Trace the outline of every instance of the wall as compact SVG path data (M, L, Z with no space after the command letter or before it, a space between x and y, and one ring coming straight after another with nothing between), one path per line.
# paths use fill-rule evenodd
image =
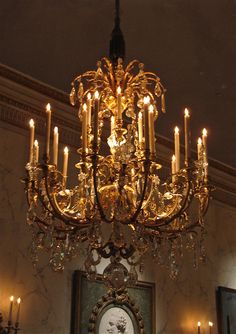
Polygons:
M1 140L0 149L0 233L1 237L0 250L0 307L6 320L8 316L9 295L22 296L22 311L21 315L22 333L27 334L69 334L70 323L71 287L72 274L75 269L82 269L82 259L76 259L68 265L63 273L53 273L47 263L47 256L42 255L37 269L32 267L30 256L30 244L31 236L29 228L26 224L26 213L27 209L24 193L24 185L19 181L25 175L24 168L28 155L28 132L27 128L28 120L32 117L36 119L38 126L37 135L41 143L44 128L43 115L43 108L49 100L54 107L56 123L62 127L61 140L66 144L75 147L79 140L78 129L74 116L74 112L66 102L67 96L62 93L1 65L0 90L0 136ZM157 334L184 334L197 333L196 324L199 319L202 323L202 334L208 334L207 324L210 319L216 325L216 305L215 292L218 285L236 288L235 274L236 254L236 237L234 231L234 221L236 217L236 207L235 171L212 160L210 173L217 188L207 216L207 234L206 238L207 258L206 264L200 266L196 271L192 265L192 257L190 253L184 257L179 276L175 281L169 279L167 269L152 265L150 258L146 260L145 272L139 279L156 282L156 304ZM170 143L162 138L164 145L160 145L160 158L165 162L170 149ZM215 325L212 334L218 333Z

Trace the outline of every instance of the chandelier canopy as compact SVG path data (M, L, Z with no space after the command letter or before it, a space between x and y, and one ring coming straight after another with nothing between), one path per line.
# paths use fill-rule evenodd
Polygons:
M39 161L39 145L35 137L35 122L30 119L30 148L29 161L26 166L27 176L25 180L27 197L29 205L28 220L33 232L32 256L37 261L37 250L43 248L50 252L50 262L54 270L63 270L65 261L79 254L86 247L85 271L92 279L97 273L96 268L103 258L110 260L103 272L103 277L109 286L115 289L121 289L136 282L138 265L142 271L144 254L150 253L158 263L164 263L169 266L171 276L175 277L178 272L178 263L184 248L192 248L196 259L197 251L200 258L204 259L204 247L202 243L204 234L204 225L203 218L208 208L210 189L208 179L207 146L206 148L207 134L205 128L197 144L197 160L192 160L190 142L190 114L186 108L184 115L184 133L185 147L184 160L180 157L180 133L178 128L174 128L174 154L170 163L170 174L164 181L160 176L161 166L159 162L155 125L160 112L165 112L165 90L158 76L151 72L145 72L143 64L135 60L124 67L122 59L115 56L110 59L104 58L98 62L96 70L87 72L75 78L70 95L70 102L77 109L82 131L82 144L78 151L78 160L77 165L78 179L73 187L69 186L68 167L69 148L65 147L63 165L61 170L58 165L58 128L54 127L53 140L51 144L51 108L49 103L46 108L47 125L46 148L43 161ZM115 55L119 55L119 49L112 43ZM123 36L119 36L118 40L122 41Z

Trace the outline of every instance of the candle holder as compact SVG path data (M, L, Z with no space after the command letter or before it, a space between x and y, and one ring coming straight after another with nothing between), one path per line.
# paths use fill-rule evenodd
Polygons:
M19 326L19 322L16 322L14 326L12 322L12 321L9 320L7 323L7 326L4 327L2 324L3 322L3 317L1 312L0 314L0 334L8 334L12 333L17 334L20 329Z

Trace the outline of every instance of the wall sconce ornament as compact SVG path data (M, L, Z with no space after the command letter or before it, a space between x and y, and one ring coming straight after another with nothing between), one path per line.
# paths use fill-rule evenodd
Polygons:
M17 334L20 329L19 325L20 315L21 304L21 300L20 296L17 300L17 307L16 320L14 325L12 320L13 314L13 310L14 296L11 296L10 299L9 313L7 325L2 327L3 319L2 313L0 313L0 334L8 334L12 333Z

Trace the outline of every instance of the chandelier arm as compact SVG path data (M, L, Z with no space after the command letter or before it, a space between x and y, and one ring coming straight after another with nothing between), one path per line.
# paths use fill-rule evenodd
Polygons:
M170 224L173 220L177 218L186 210L188 206L188 202L190 203L193 196L194 195L190 195L190 191L192 187L189 185L191 185L191 181L188 180L187 183L187 190L184 201L182 205L178 211L173 216L168 219L165 217L161 219L156 220L153 224L149 224L145 223L144 225L147 227L148 227L159 230L160 228ZM155 223L158 223L158 226L154 226Z
M137 209L133 216L130 219L127 224L131 224L135 223L140 212L142 208L144 199L146 194L147 184L149 174L150 166L150 161L148 156L149 154L149 152L146 152L147 157L146 158L144 162L145 173L145 177L143 190L141 198Z
M45 208L57 218L60 220L61 220L66 224L70 223L68 224L72 225L73 222L73 226L82 228L82 226L78 226L78 223L80 223L78 220L62 212L60 208L55 199L55 196L52 197L50 194L48 182L48 168L47 164L44 169L43 167L44 174L45 186L47 197L52 208L52 211L48 209L43 200L41 196L41 201ZM83 221L83 227L87 227L91 225L90 223L84 223Z
M159 225L155 227L155 226L145 224L146 227L151 229L151 228L161 233L180 233L184 230L187 231L197 226L198 225L200 225L199 219L198 219L191 223L183 229L183 228L175 230L171 229L172 230L162 230L161 228L167 225L167 224L171 222L169 221L161 225L159 223ZM205 216L208 210L209 205L210 201L210 197L206 195L204 203L205 202L203 209L202 210L200 206L200 211L201 211L199 215L202 219ZM184 207L182 211L182 212L186 210L187 208L188 207ZM193 196L192 194L191 199L188 200L190 203ZM181 214L176 213L179 217ZM173 221L173 218L170 220ZM201 206L202 206L201 202L200 205ZM174 220L176 218L175 216Z
M95 153L92 157L93 173L93 181L95 196L98 208L102 219L107 223L111 223L112 221L113 220L108 220L104 212L101 204L99 198L97 186L97 156ZM95 149L96 151L96 148Z

